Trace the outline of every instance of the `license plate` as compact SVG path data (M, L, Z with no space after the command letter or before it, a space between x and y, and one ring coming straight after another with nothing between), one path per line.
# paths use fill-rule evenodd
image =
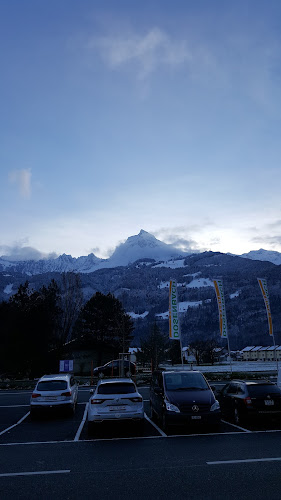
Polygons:
M201 418L201 416L191 416L191 419L194 420L200 420Z
M108 409L111 411L118 411L116 412L120 411L124 411L126 410L125 406L112 406Z
M59 398L52 396L45 396L44 400L51 401L55 401Z
M266 406L270 406L274 405L274 400L264 400L264 402Z

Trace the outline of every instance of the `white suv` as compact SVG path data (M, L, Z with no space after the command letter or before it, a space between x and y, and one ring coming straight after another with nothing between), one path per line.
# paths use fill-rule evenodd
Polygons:
M78 385L72 374L56 374L54 375L44 375L37 383L30 400L30 413L32 417L39 413L39 411L50 408L65 408L69 409L71 413L74 413L77 401L78 393Z
M93 428L97 422L128 420L135 421L141 432L144 421L144 412L143 399L137 390L135 383L131 379L125 378L119 378L115 379L110 379L100 380L97 385L96 389L89 401L88 414L88 430L90 435L93 430Z

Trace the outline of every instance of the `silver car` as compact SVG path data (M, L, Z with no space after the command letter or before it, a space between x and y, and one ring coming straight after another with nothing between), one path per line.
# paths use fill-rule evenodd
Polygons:
M64 408L69 409L70 413L74 413L78 396L78 385L72 374L55 374L53 375L44 375L37 383L30 400L30 413L32 418L45 410L53 408Z
M105 379L99 381L95 390L89 401L88 414L88 430L91 435L97 423L105 421L134 421L141 432L144 422L144 413L143 398L139 393L133 380L126 378L118 378L116 379Z

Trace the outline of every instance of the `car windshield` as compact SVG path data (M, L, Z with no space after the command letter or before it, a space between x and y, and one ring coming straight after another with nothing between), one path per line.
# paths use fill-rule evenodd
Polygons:
M170 373L164 375L165 385L167 390L205 390L209 389L208 385L203 377L200 373Z
M105 384L101 384L98 389L97 393L100 394L127 394L137 392L133 383L107 383Z
M42 392L43 391L56 391L63 390L67 389L67 382L64 380L46 380L48 381L43 381L39 382L37 386L37 390Z
M264 397L268 395L269 394L276 394L281 395L281 391L280 390L276 385L272 384L261 384L257 385L250 385L248 386L248 390L250 397Z

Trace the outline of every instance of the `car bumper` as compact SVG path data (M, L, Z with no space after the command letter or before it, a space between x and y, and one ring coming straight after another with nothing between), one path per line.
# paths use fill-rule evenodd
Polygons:
M50 402L32 403L30 405L30 409L33 410L38 410L38 411L46 409L55 408L73 408L74 404L72 401L52 401L54 402Z
M144 411L138 411L136 412L129 412L123 413L119 412L103 413L97 414L88 412L88 421L91 422L115 421L130 420L143 420L144 418Z
M165 413L165 417L167 425L172 426L181 426L193 424L208 425L219 425L221 418L221 412L219 411L210 412L202 414L186 413L179 413L167 411Z

